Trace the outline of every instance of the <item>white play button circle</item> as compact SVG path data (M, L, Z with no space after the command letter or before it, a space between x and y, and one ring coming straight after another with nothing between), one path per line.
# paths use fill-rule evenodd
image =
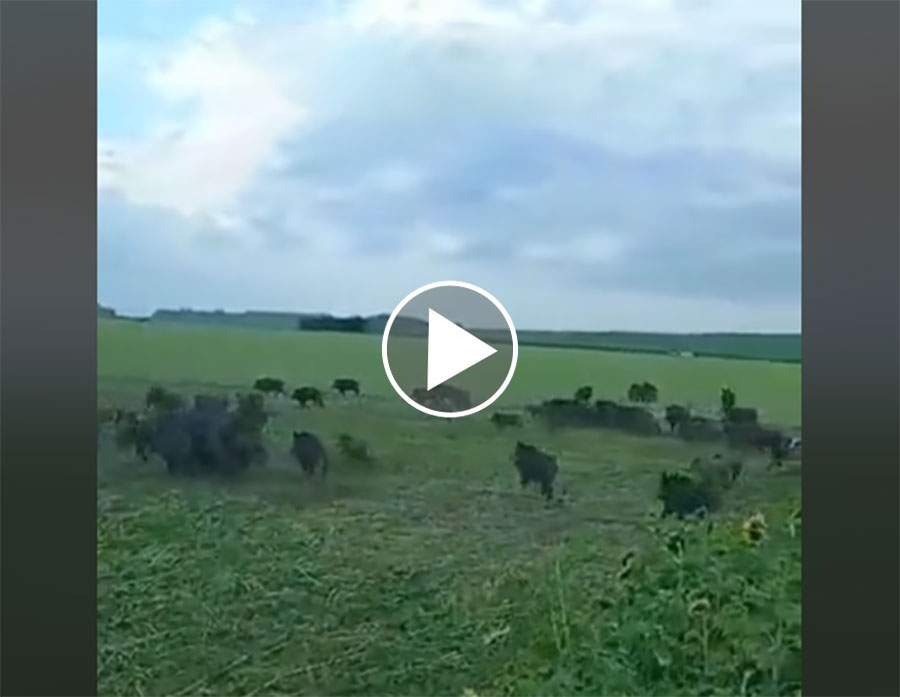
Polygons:
M430 308L429 307L427 350L428 354L427 371L427 391L432 389L493 354L498 350L494 348Z
M412 292L398 304L386 322L382 344L382 357L387 377L398 394L409 404L423 413L446 418L456 418L476 413L493 403L505 390L513 376L518 356L518 343L514 326L506 310L490 293L472 284L455 281L445 281L426 285Z

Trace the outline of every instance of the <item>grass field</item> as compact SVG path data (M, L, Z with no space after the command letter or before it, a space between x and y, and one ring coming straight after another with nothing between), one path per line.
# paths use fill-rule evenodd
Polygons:
M98 459L99 694L377 694L677 694L799 694L800 540L792 513L800 503L799 464L774 473L752 460L712 526L658 521L655 495L660 469L681 466L706 448L664 437L644 439L608 432L547 432L533 423L516 432L497 433L482 415L445 422L418 414L393 395L382 370L379 338L99 321L98 326L98 402L137 406L150 385L158 382L183 392L242 390L263 373L325 387L338 374L359 377L367 394L360 399L329 396L326 409L301 411L288 401L271 400L270 463L239 481L176 481L165 475L159 462L140 463L101 437ZM660 386L661 399L714 407L721 384L733 386L741 402L758 406L774 423L800 423L800 373L798 365L523 347L515 379L501 401L513 405L532 398L569 394L578 384L593 384L598 395L621 397L632 381L648 379ZM287 456L292 428L318 433L328 445L344 430L368 441L378 461L368 467L335 457L328 480L306 480ZM518 488L509 455L518 438L559 455L561 501L548 505L534 492ZM758 546L742 543L741 520L758 509L768 518L768 535ZM672 532L681 532L684 550L674 554L665 543ZM632 566L621 566L628 550L637 550Z
M613 331L602 332L529 330L520 327L518 331L519 342L523 345L556 346L567 348L584 348L665 354L691 352L697 355L779 361L799 363L801 358L801 336L797 334L777 334L719 333L685 334ZM158 325L222 327L296 332L301 316L295 313L250 311L242 312L183 310L158 310L150 317L143 320ZM381 335L386 314L378 318L370 318L366 331ZM98 317L115 318L113 309L98 307Z
M280 376L292 384L312 384L327 387L333 377L346 374L359 378L368 394L394 397L381 362L381 338L368 335L286 332L180 325L152 325L120 321L98 320L98 375L105 380L160 381L170 383L206 383L244 389L257 377L268 374ZM736 391L742 404L758 406L767 419L787 425L800 424L800 365L714 358L683 358L661 355L533 347L521 347L516 374L498 404L513 404L544 398L549 394L568 396L579 384L592 384L598 397L623 398L631 382L649 380L659 386L661 402L681 400L711 409L717 408L719 390L724 383Z

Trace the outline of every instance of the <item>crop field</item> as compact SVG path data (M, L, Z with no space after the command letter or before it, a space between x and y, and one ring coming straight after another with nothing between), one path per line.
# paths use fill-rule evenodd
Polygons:
M158 381L174 385L206 384L244 390L260 375L276 375L295 385L308 384L327 387L333 378L346 373L363 381L367 393L398 401L385 376L381 358L381 336L267 331L247 329L177 325L142 324L98 319L98 375L109 384ZM659 385L662 400L684 401L701 408L716 409L720 387L726 384L736 391L742 403L758 407L766 419L787 425L800 424L801 367L797 364L714 358L684 358L662 355L521 346L516 374L497 405L522 403L556 394L569 396L578 384L592 384L597 397L622 398L631 382L648 379Z
M419 414L395 396L384 375L379 337L99 321L98 326L98 404L137 408L151 384L163 385L182 394L246 392L259 375L281 376L292 387L309 384L325 389L335 377L358 377L365 393L359 398L327 392L325 408L302 409L286 398L267 398L269 462L236 479L183 480L168 476L161 462L116 449L109 431L100 433L98 455L99 694L246 695L299 694L353 695L646 694L800 694L800 462L770 471L764 457L748 457L744 471L710 522L661 520L656 495L660 475L716 448L664 436L644 438L600 429L549 431L529 418L521 428L499 431L488 422L490 411L446 422ZM578 385L593 384L595 396L622 399L629 383L647 379L659 386L661 405L676 400L713 412L722 384L734 389L741 404L757 406L768 423L800 425L800 366L751 361L522 347L515 377L497 405L513 409L530 401L571 394ZM518 484L510 455L518 439L559 457L558 498L551 503ZM306 477L288 453L293 429L316 432L332 454L328 478ZM361 464L342 457L333 447L340 432L367 440L375 461ZM767 521L761 538L749 538L744 522L757 512Z

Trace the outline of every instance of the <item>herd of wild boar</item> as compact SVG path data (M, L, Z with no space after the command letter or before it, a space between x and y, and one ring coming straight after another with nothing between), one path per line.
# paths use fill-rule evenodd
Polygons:
M171 475L236 474L269 460L263 432L270 416L265 407L266 396L288 395L284 380L264 376L256 380L251 391L231 399L221 396L197 395L189 402L181 395L155 385L147 392L143 410L108 409L99 413L99 425L113 424L117 446L133 450L142 461L158 455ZM682 516L717 510L723 495L743 472L742 449L768 453L771 466L780 466L786 457L799 455L800 439L760 423L757 409L738 406L735 393L725 386L720 393L721 411L718 419L693 413L687 405L671 404L659 412L670 433L689 441L723 442L727 452L693 460L683 471L661 472L658 495L664 515ZM572 428L615 429L643 436L659 436L664 431L649 405L658 402L659 390L649 382L631 384L627 404L602 399L592 402L593 387L580 386L571 398L554 398L525 408L526 413L549 429ZM523 488L533 483L547 500L552 499L559 466L556 457L519 440L511 457ZM320 438L313 433L294 431L289 452L306 474L326 477L329 463L328 451ZM411 393L416 402L441 411L468 409L472 403L467 391L445 384L429 390L418 388ZM360 462L375 461L367 443L345 433L338 436L336 446L343 457ZM294 388L290 396L300 407L325 406L325 394L314 386ZM489 418L498 429L521 428L525 423L524 413L497 410ZM358 380L351 378L335 378L331 389L342 396L362 394Z

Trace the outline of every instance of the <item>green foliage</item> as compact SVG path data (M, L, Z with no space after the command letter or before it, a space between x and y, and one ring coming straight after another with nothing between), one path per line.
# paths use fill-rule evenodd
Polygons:
M479 694L779 695L800 694L801 607L801 544L791 505L768 507L768 533L758 544L746 541L740 520L717 521L711 528L698 521L658 528L652 541L637 556L629 555L617 574L598 575L592 572L593 546L589 540L565 547L545 572L542 593L535 594L531 623L545 627L543 643L532 642L532 658L514 677L480 688Z

